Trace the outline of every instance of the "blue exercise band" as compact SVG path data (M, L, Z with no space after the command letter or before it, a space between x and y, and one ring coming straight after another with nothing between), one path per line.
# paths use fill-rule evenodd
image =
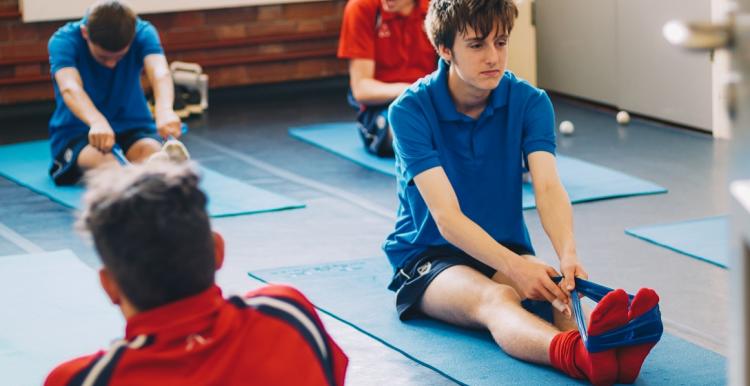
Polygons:
M619 347L635 345L646 343L655 343L659 341L664 331L658 304L639 317L629 321L626 325L619 328L613 329L599 335L588 335L584 314L582 310L579 293L597 302L614 289L612 289L583 279L575 278L575 289L571 292L572 306L578 328L584 343L589 352L600 352ZM558 282L563 278L557 276L553 281ZM634 295L628 294L631 303Z
M126 157L122 149L118 144L114 144L111 150L112 153L119 163L123 166L130 164L129 160Z

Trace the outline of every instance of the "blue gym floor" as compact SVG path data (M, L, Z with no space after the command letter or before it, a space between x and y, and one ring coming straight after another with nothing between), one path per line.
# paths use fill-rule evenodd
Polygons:
M209 110L202 118L188 120L190 132L184 141L195 159L221 173L307 203L306 209L215 219L212 223L227 239L227 261L218 278L227 292L243 292L252 285L245 272L250 270L381 256L380 243L392 227L397 203L394 180L287 136L288 127L353 119L354 114L345 102L346 79L219 91L211 98ZM578 252L592 280L633 292L643 286L655 288L661 297L661 309L667 331L726 356L728 285L728 271L625 235L624 228L726 214L730 203L727 192L729 143L701 133L637 119L624 128L617 125L612 111L561 97L553 97L558 121L569 120L575 124L575 135L558 138L559 152L661 184L670 191L666 194L617 199L574 205ZM44 250L71 249L90 266L98 263L90 245L71 229L75 213L0 177L0 256ZM335 320L324 317L329 330L350 357L349 384L449 384L447 380ZM47 112L12 118L6 114L0 127L0 144L45 138ZM554 253L543 232L537 211L524 212L539 257L553 263Z

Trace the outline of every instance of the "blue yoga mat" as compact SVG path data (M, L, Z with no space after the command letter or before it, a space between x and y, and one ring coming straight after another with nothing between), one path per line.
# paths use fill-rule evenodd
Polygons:
M258 271L249 274L257 280L272 283L288 283L300 289L322 311L363 332L393 349L459 383L473 385L510 385L583 384L550 368L526 363L509 357L499 349L486 332L463 329L436 321L423 319L404 322L398 320L394 304L394 294L385 288L392 272L385 257L355 261ZM665 333L645 363L637 384L657 384L672 385L681 384L722 385L726 383L725 360L722 356Z
M41 385L47 374L59 363L83 355L90 354L107 347L112 340L123 336L124 320L118 309L109 302L100 286L96 271L85 265L70 251L0 257L0 282L2 286L0 301L3 311L0 321L0 372L3 385L26 386Z
M56 186L48 175L50 160L48 141L34 141L23 143L0 146L0 175L47 197L54 201L71 208L78 208L84 189L80 186L70 186L60 187ZM304 204L280 195L275 194L221 174L210 169L203 167L201 171L203 176L202 186L206 191L209 197L208 210L212 217L222 217L257 213L304 207Z
M681 222L640 227L628 229L624 232L630 235L694 258L705 261L723 268L728 268L729 260L729 226L727 216L720 216Z
M650 194L667 193L666 189L658 185L611 169L596 165L573 158L558 155L557 160L560 177L568 193L572 203L577 203L614 198ZM395 167L393 159L376 157L368 153L363 149L354 124L350 123L327 123L290 129L289 133L293 137L316 146L359 164L367 168L389 175L395 176ZM526 183L523 187L523 209L531 209L536 207L532 185Z

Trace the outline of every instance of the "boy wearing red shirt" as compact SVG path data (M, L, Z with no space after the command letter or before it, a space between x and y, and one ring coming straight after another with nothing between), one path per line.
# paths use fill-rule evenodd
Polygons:
M430 0L350 0L345 8L337 57L350 60L349 73L350 71L351 103L360 109L357 119L361 137L368 152L381 156L393 156L392 137L387 119L387 106L412 83L435 70L437 62L437 56L424 31L424 20Z
M225 299L214 281L215 272L223 264L224 240L211 229L206 209L207 198L199 188L199 178L190 166L155 162L121 169L104 168L91 172L79 226L91 233L103 266L99 272L102 286L113 303L119 306L127 321L125 337L114 342L109 349L64 363L53 370L45 382L47 386L70 385L225 385L271 384L343 385L348 358L326 332L313 307L302 294L288 286L269 286L249 293L242 297L235 296Z

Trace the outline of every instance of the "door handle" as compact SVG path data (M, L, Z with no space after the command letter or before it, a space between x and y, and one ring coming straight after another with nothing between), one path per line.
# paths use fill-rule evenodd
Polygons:
M704 51L725 48L731 48L734 42L734 30L732 22L720 23L717 24L705 22L689 22L674 20L665 24L662 31L664 38L673 45L686 49Z
M665 39L671 44L683 49L701 52L709 51L713 62L713 55L716 50L735 48L736 20L737 13L734 8L730 7L725 14L726 19L716 23L704 22L689 22L678 20L671 20L663 26L662 32ZM737 89L740 78L738 74L730 71L730 76L723 80L724 84L725 107L730 119L735 120L737 109ZM740 19L740 24L744 24Z

